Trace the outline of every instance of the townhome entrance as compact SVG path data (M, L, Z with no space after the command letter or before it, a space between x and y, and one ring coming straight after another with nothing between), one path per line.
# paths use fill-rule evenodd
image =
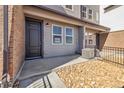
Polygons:
M26 38L25 42L26 40L25 46L26 44L26 59L38 58L42 56L42 42L41 44L42 38L42 32L41 34L42 30L41 27L42 23L35 20L32 20L26 19L26 35L24 36L26 36L25 40Z

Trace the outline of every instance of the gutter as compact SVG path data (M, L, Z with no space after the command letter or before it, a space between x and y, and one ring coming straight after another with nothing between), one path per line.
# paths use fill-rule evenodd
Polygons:
M103 9L106 10L107 10L107 9L112 7L116 5L108 5L108 6Z
M2 80L2 87L7 88L8 86L8 79L7 81L8 75L8 5L3 5L3 15L4 13L3 18L4 16L3 20L4 26L3 24L4 28L3 26L4 30L3 35L3 45L4 43L3 48L3 67Z

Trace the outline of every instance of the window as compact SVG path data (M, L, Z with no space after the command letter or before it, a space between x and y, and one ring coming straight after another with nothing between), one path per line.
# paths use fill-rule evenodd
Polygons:
M90 8L88 11L88 19L93 19L93 12Z
M66 38L66 44L72 44L73 42L73 29L71 27L67 27L65 28L65 32L66 36L65 34Z
M89 44L93 44L93 40L89 39Z
M52 27L52 31L53 35L52 36L52 40L53 44L62 44L62 27L57 25L53 25Z
M71 5L65 5L66 8L70 10L73 10L73 6Z
M87 8L84 6L82 6L82 12L81 10L82 16L83 18L87 18Z

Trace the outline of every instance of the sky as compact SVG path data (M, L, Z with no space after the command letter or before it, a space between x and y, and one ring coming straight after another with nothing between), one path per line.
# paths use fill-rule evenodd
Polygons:
M124 6L121 6L106 13L104 13L104 9L103 8L107 5L101 5L100 8L100 24L111 28L111 32L112 31L124 30Z

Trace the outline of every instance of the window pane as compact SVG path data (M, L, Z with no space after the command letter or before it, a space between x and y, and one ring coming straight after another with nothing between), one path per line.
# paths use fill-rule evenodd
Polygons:
M53 34L62 34L62 28L57 26L53 26Z
M72 43L72 37L66 36L66 43Z
M86 12L86 7L82 6L82 11Z
M53 35L53 43L58 44L62 43L62 37L60 36Z
M90 8L89 10L89 14L92 14L92 10Z
M82 6L82 10L81 14L83 18L86 18L87 14L87 8L84 6Z
M92 15L89 15L88 18L91 19L92 19Z
M72 35L72 29L70 28L66 28L66 35Z
M88 14L89 12L88 18L91 19L92 19L92 16L93 12L90 8L89 10Z
M86 13L82 12L82 17L86 18Z

